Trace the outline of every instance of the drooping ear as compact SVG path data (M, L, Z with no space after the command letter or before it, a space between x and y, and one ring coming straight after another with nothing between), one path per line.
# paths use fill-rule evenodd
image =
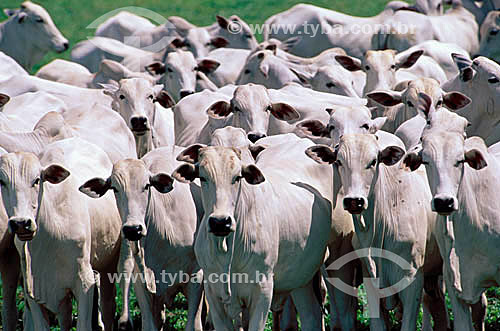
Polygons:
M422 50L417 50L408 55L402 56L397 56L396 64L396 68L399 69L406 69L412 67L423 54L425 52Z
M479 170L484 168L488 165L483 155L479 150L475 149L471 149L471 150L465 152L464 157L465 155L465 160L470 167L476 170Z
M420 92L418 93L419 103L417 109L417 110L422 112L423 113L425 118L428 119L433 105L432 104L432 99L426 93Z
M63 167L59 165L53 164L42 170L41 177L43 181L47 181L52 184L58 184L65 180L69 175L70 177L70 172Z
M320 164L331 164L337 161L337 151L330 147L331 146L323 145L316 145L310 147L305 151L306 155L315 161Z
M273 116L280 120L284 121L288 121L297 120L300 118L300 114L291 106L287 104L283 103L275 103L271 105L271 107L270 111Z
M221 119L225 118L231 114L232 112L232 108L230 104L226 101L218 101L210 106L207 110L207 115L215 119Z
M9 102L10 98L8 95L1 93L0 94L0 107L2 107Z
M112 80L111 80L109 84L99 83L98 85L103 89L103 93L106 95L113 97L115 93L119 90L119 85L116 81Z
M168 47L171 48L175 49L184 47L186 45L184 40L180 38L176 38L172 40Z
M309 136L318 137L330 137L330 134L327 128L321 121L317 120L308 120L300 122L296 126L297 128L302 131L305 135Z
M175 106L175 102L168 92L164 90L161 90L157 95L155 101L159 103L162 107L166 108L170 108L174 106Z
M373 134L374 134L383 127L387 120L387 117L383 116L385 117L379 117L372 120L369 128L369 132Z
M257 156L263 151L267 148L266 147L261 145L250 145L248 148L254 160L256 160Z
M261 183L265 181L265 178L260 170L254 165L250 165L246 166L243 166L241 172L242 176L248 183L252 185L256 185Z
M390 146L383 149L385 150L380 151L378 156L379 162L381 162L388 166L391 166L395 164L405 155L405 151L401 148L397 146Z
M443 101L444 105L445 105L452 110L457 110L462 108L466 106L470 103L471 103L471 99L463 94L459 92L448 92L450 93L446 93L443 97Z
M402 102L402 92L394 91L378 91L376 92L372 92L367 94L366 96L376 102L384 106L394 106Z
M199 177L198 168L194 165L185 163L177 168L172 174L172 177L178 181L182 183L189 183L193 181L197 178Z
M150 74L154 76L157 75L161 75L165 73L166 72L166 68L165 64L162 63L157 61L145 66L145 70Z
M7 17L9 17L14 16L17 12L19 10L13 9L4 9L4 12Z
M215 37L211 39L211 40L210 44L216 48L222 48L226 47L229 43L228 40L222 37Z
M403 157L402 164L403 168L409 169L410 171L414 171L420 167L423 162L422 159L421 148L410 151Z
M452 53L451 55L453 60L457 67L459 71L462 71L464 69L472 66L472 60L467 56L465 56L461 54L456 53Z
M277 53L277 45L275 44L269 44L269 45L265 47L265 49L270 51L273 52L274 55L278 54Z
M216 20L220 28L227 30L229 26L230 22L226 18L222 16L216 15Z
M161 173L155 175L150 177L150 185L154 187L157 191L164 194L170 192L173 188L173 178L167 174Z
M17 16L18 23L23 23L28 16L25 12L19 12Z
M206 147L205 145L199 144L193 144L187 148L176 157L177 161L185 162L189 163L194 164L198 162L199 153L200 149Z
M214 60L206 59L199 61L198 63L197 70L202 72L206 74L209 74L215 71L220 65L220 63Z
M299 79L301 83L310 85L310 83L313 77L313 75L309 73L303 72L298 71L292 68L289 69L299 78Z
M92 198L97 198L101 197L106 194L106 193L111 187L111 182L109 178L105 180L101 178L94 178L89 180L81 186L79 187L79 191L83 193Z
M280 48L283 50L288 52L289 51L299 43L302 39L302 37L296 36L295 37L291 37L285 40L280 44Z
M335 58L339 64L340 64L346 69L350 71L355 71L362 70L362 61L356 58L344 55L336 55Z

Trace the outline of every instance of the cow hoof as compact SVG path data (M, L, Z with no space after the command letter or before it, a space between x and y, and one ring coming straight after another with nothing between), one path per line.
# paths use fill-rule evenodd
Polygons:
M120 322L118 324L118 331L134 331L133 325L131 321L132 320L126 320L128 321Z

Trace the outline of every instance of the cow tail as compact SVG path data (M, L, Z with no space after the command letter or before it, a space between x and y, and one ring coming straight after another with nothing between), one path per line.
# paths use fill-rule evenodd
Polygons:
M100 313L99 309L100 309L99 305L100 293L99 294L100 288L100 281L99 276L100 275L95 272L94 271L95 280L93 296L92 313L92 326L93 330L101 330L99 323L99 317Z
M321 290L321 280L322 282L321 276L321 272L322 271L318 270L313 277L313 291L320 307L321 307L321 311L324 316L326 316L327 312L323 304L323 302Z

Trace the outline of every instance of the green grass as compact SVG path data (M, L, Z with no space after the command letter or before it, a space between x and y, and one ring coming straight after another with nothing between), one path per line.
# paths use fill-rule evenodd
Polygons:
M208 25L214 22L216 15L229 16L236 13L247 22L253 24L262 23L270 16L303 1L299 0L282 1L274 2L267 0L168 0L145 0L141 1L125 0L114 1L104 0L38 0L37 2L46 8L63 34L69 39L72 45L93 35L94 31L86 28L91 22L112 10L128 6L138 6L152 10L166 17L175 15L183 17L196 25ZM354 15L363 16L373 16L383 9L387 1L381 0L368 1L364 0L314 0L309 3ZM489 304L487 319L487 330L500 330L500 289L494 288L487 291ZM176 299L176 309L167 312L168 330L181 330L186 323L186 312L182 309L185 299L179 295ZM358 312L358 325L363 329L367 329L369 320L363 313L363 305L366 305L366 298L362 296ZM34 68L33 73L43 65L55 58L69 59L70 55L69 51L63 54L49 53L41 63ZM136 321L140 321L140 314L135 299L132 293L131 302L131 317ZM15 8L19 7L20 0L2 0L2 8ZM21 311L24 305L21 292L19 290L18 301L18 306ZM121 312L120 292L117 299L118 308ZM271 330L271 321L269 320L266 326L266 330ZM3 301L0 287L0 308ZM0 20L5 19L2 12Z

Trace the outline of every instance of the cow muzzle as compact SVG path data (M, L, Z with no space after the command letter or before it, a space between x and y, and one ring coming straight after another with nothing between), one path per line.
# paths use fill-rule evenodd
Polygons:
M213 233L215 236L219 237L223 237L228 236L231 232L235 232L232 226L233 225L233 221L232 217L228 216L210 216L208 220L209 230L209 232Z
M258 140L263 138L266 137L266 134L255 132L257 133L253 132L255 133L249 133L247 137L253 143L257 142Z
M133 241L137 241L145 237L146 233L145 228L141 225L126 225L122 227L122 231L124 236L127 240Z
M144 135L147 131L151 130L149 128L148 121L147 117L143 116L135 116L130 119L131 130L135 135L140 136Z
M449 215L453 212L458 210L458 202L456 198L451 196L445 195L437 195L433 198L432 203L432 210L437 213L444 216L448 216Z
M180 97L181 99L187 96L194 94L194 91L188 90L181 90L180 93Z
M343 205L345 210L352 214L361 214L367 207L367 202L366 198L360 197L345 197L343 200Z
M13 217L9 219L8 224L9 230L14 234L18 236L21 241L28 241L32 240L35 234L36 230L36 226L34 221L28 218L17 217Z

